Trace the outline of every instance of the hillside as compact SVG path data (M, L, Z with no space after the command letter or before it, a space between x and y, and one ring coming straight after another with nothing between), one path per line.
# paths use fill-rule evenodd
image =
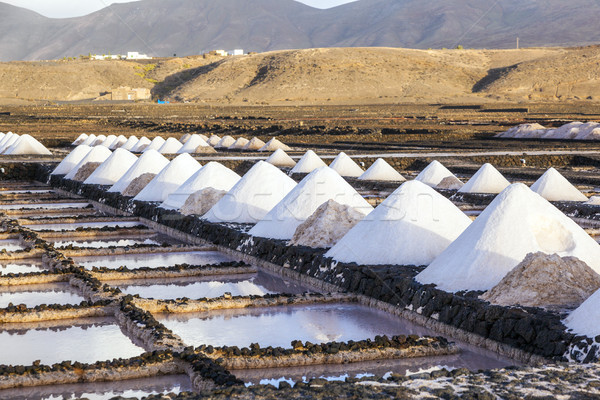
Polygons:
M255 52L323 47L355 47L452 48L460 45L471 48L514 48L518 36L523 46L565 46L600 43L600 34L596 22L600 17L600 2L592 0L499 0L495 2L476 0L363 0L326 10L315 9L292 0L144 0L131 3L116 4L87 16L68 19L50 19L20 8L0 3L0 61L54 59L90 53L113 54L136 50L156 56L191 55L218 48L228 49L239 48Z

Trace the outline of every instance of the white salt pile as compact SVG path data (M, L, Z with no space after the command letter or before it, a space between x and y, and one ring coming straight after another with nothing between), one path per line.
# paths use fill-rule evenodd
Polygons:
M155 150L159 151L159 150L163 145L166 141L162 137L158 136L157 136L142 150L140 151L145 152L146 152L150 150Z
M600 275L593 270L584 262L574 257L561 257L555 254L551 255L539 252L528 254L523 261L511 271L492 289L481 296L482 299L494 304L509 306L517 305L534 307L557 308L561 309L578 307L595 292L600 288Z
M130 151L132 151L135 145L138 143L139 139L135 136L130 136L125 143L122 144L119 148Z
M92 144L91 146L98 146L102 144L106 139L107 137L104 135L98 135L95 140Z
M53 155L47 148L34 138L27 134L21 136L10 146L2 154L11 155Z
M333 246L351 229L361 220L365 217L364 214L347 205L343 205L338 203L333 200L329 200L317 208L317 209L308 219L298 226L290 242L290 245L305 246L316 248L329 248Z
M188 179L171 194L168 197L166 201L161 204L161 207L166 208L178 209L183 206L189 196L194 193L205 188L210 187L228 192L241 178L237 173L217 162L209 162Z
M177 139L170 137L172 138L168 138L158 150L159 153L164 154L175 154L184 146Z
M143 136L135 143L130 151L133 152L142 152L151 142L147 137Z
M497 134L496 137L507 138L539 138L543 136L547 131L545 127L537 123L532 123L528 124L522 124L511 128L504 132Z
M424 183L415 180L405 182L371 213L347 233L326 255L340 262L355 262L361 265L428 265L451 244L470 224L471 220L449 200Z
M187 153L178 156L174 159L164 168L156 176L134 199L138 201L158 201L163 202L167 199L169 194L173 193L177 188L198 171L201 167L200 163Z
M180 143L184 144L189 140L192 135L188 133L185 134L179 139Z
M199 138L201 138L206 142L208 143L209 138L205 135L203 134L199 134L197 135L201 137Z
M91 134L80 144L85 145L86 145L91 147L96 140L96 136L95 134Z
M294 167L297 163L282 150L278 149L265 161L277 167Z
M501 192L510 185L510 182L494 167L490 164L486 163L479 169L463 187L458 190L458 192L463 193L497 194Z
M229 145L228 149L233 150L242 150L249 142L249 140L245 138L241 137L240 136L230 147Z
M206 141L200 136L196 134L192 134L188 139L184 145L177 151L178 154L187 153L197 153L197 149L200 147L210 147Z
M445 178L436 186L437 189L456 190L457 190L461 189L464 185L464 183L454 176L450 176Z
M117 148L121 148L128 140L129 139L122 135L119 135L116 139L110 147L109 145L109 149L113 150ZM127 150L129 149L124 149Z
M272 165L263 161L258 161L242 178L209 212L202 217L211 222L255 223L259 221L296 186L296 182L289 177L280 170Z
M541 137L544 139L555 139L572 140L581 135L580 135L583 124L584 123L576 121L567 124L555 129L550 129Z
M210 146L214 147L217 145L218 145L221 140L221 138L220 137L216 135L212 135L208 140L207 142Z
M580 305L579 307L569 314L567 318L563 321L566 327L573 331L573 333L580 335L584 335L591 338L594 338L600 334L600 324L597 322L600 321L600 290L598 290Z
M114 185L131 167L138 159L135 155L128 151L123 149L116 149L84 182L84 184L109 185Z
M363 197L332 168L325 166L315 170L308 175L271 210L249 231L249 235L277 239L291 239L299 225L310 217L320 205L332 199L341 204L351 206L364 215L369 213L374 209Z
M227 194L227 191L217 189L210 187L205 188L193 193L186 199L185 203L181 206L180 210L183 215L204 215Z
M382 158L378 158L363 174L358 177L359 180L372 181L390 181L401 182L406 180L402 175L391 166Z
M221 148L219 149L224 149L228 148L235 143L235 139L232 137L228 135L226 136L225 136L213 147L216 149Z
M142 154L138 159L127 171L107 192L117 192L122 193L130 185L133 180L143 174L148 173L157 174L169 164L169 160L155 150L150 151Z
M256 151L260 150L261 148L265 146L265 142L264 142L256 137L254 137L244 146L243 150Z
M572 201L583 202L588 201L588 198L574 186L555 169L551 167L531 186L531 190L537 193L549 201Z
M600 196L596 196L591 196L587 202L584 204L591 205L600 205Z
M100 145L104 146L110 149L110 148L117 140L117 136L115 135L110 135L106 137L106 138L103 142L98 145Z
M14 134L10 131L2 140L0 143L0 153L4 152L7 149L11 146L18 140L20 136L18 134Z
M126 188L122 191L122 195L128 197L135 197L155 178L157 174L151 173L144 173L132 180Z
M85 133L83 133L77 137L72 143L72 145L79 145L83 143L88 137L89 136Z
M449 170L438 161L434 159L415 179L432 187L436 187L443 179L450 176L454 176Z
M74 167L71 170L65 177L67 179L73 179L78 171L81 167L88 163L101 163L105 161L112 153L109 149L103 146L97 146L92 148L80 162Z
M554 129L548 129L538 124L524 124L511 128L505 132L496 135L496 137L505 138L528 139L539 139L582 140L595 141L600 140L600 123L596 122L590 122L584 123L575 121Z
M275 151L279 149L280 149L284 151L291 151L292 149L277 139L273 138L270 140L261 148L258 151L264 152L269 151L267 152Z
M331 168L337 172L342 176L347 177L358 177L362 175L365 171L357 164L344 152L340 152L338 155L330 165L330 169Z
M92 149L90 146L83 145L79 145L66 156L58 165L50 175L65 175L69 173Z
M317 169L327 165L323 161L314 151L308 150L302 157L291 171L291 173L309 173Z
M423 271L415 278L422 283L435 283L443 290L455 292L462 290L489 290L497 284L531 252L540 252L577 257L588 264L595 272L600 272L600 245L572 220L546 200L532 191L525 184L515 183L504 190L458 238Z

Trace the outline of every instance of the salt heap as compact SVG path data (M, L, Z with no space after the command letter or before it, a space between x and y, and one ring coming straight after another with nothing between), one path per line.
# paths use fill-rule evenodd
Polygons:
M83 145L79 145L66 156L58 165L50 175L66 175L93 149L89 146Z
M588 198L574 186L555 169L551 167L531 186L531 190L537 193L549 201L574 201L583 202L588 201Z
M113 150L117 148L121 148L128 140L125 136L121 135L119 135L116 139L110 147L109 145L109 149ZM124 149L127 150L129 149Z
M323 161L314 151L308 150L302 157L291 171L291 173L309 173L316 169L320 168L324 166L327 166Z
M162 138L163 137L157 136L142 150L142 152L146 152L150 150L156 150L158 151L163 145L166 141Z
M496 194L501 192L510 185L510 182L494 167L490 164L486 163L479 169L463 187L457 191L461 193L473 193L492 194Z
M88 137L89 136L85 133L83 133L77 137L73 143L72 141L72 145L79 145L83 143Z
M132 180L126 188L122 191L122 195L128 197L135 197L155 178L157 174L151 173L144 173Z
M93 142L91 146L98 146L102 144L106 139L107 137L104 135L98 135L96 138Z
M286 154L284 150L278 149L265 161L277 167L293 167L297 164L293 159Z
M546 132L542 137L544 139L574 139L580 132L581 127L584 123L576 121L567 124L555 129L551 129Z
M364 214L347 205L343 205L338 203L333 200L329 200L317 208L317 209L308 219L298 226L290 242L290 245L305 246L316 248L328 248L333 246L354 226L365 217Z
M92 134L91 134L80 144L85 145L86 145L91 147L96 140L96 135Z
M414 180L420 181L432 187L436 187L443 179L449 176L454 176L451 172L438 161L434 159Z
M177 151L178 154L187 153L197 153L197 149L200 147L211 147L198 135L193 133L188 139L184 145Z
M183 135L179 140L180 143L184 144L188 141L191 136L191 134L187 133Z
M172 138L168 138L158 150L159 153L164 154L176 154L183 146L177 139L170 137Z
M130 151L133 152L142 152L151 142L147 137L143 136L135 143Z
M124 149L116 149L84 182L84 184L109 185L114 185L129 169L138 159L135 155Z
M92 148L80 162L64 177L67 179L73 179L81 167L88 163L101 163L105 161L112 153L109 149L103 146L97 146Z
M342 176L347 177L358 177L362 175L365 171L358 165L347 155L343 152L340 152L338 155L330 165L330 167L337 172Z
M216 135L212 135L208 140L207 142L210 146L214 147L217 145L218 145L221 140L221 138L220 137Z
M110 148L117 140L117 136L115 135L110 135L106 137L106 138L103 142L98 145L100 145L104 146L110 149Z
M464 183L454 176L449 176L445 178L435 187L438 189L454 190L458 190L461 189L464 185Z
M256 137L254 137L244 146L243 150L250 150L257 151L261 149L261 148L265 146L265 142L264 142Z
M507 138L540 138L548 131L545 127L537 123L530 124L523 124L513 127L506 131L498 134L497 133L496 137Z
M491 290L483 294L481 298L491 303L506 306L522 305L520 306L555 308L561 309L578 307L589 297L600 288L600 275L593 270L585 263L574 257L561 257L555 254L551 255L539 252L528 254L523 261L511 271Z
M47 148L34 138L27 134L21 136L9 147L2 154L11 155L53 155Z
M18 134L14 134L10 131L0 142L0 153L4 152L7 149L11 146L18 140L20 136Z
M155 150L151 150L142 154L138 159L127 171L107 192L117 192L122 193L129 185L133 180L143 174L148 173L157 174L165 167L169 164L169 160Z
M241 178L237 173L217 162L209 162L181 185L173 193L169 195L166 201L161 204L161 207L165 208L180 209L191 194L208 187L228 192Z
M255 223L259 221L296 186L296 182L274 166L263 161L258 161L242 178L209 212L204 215L203 219L214 222Z
M600 196L596 196L591 196L587 202L584 204L591 205L600 205Z
M206 135L202 134L198 134L198 136L204 140L204 141L208 143L209 138Z
M495 198L492 202L466 230L427 268L415 278L423 284L434 283L444 290L454 292L462 290L489 290L497 284L531 252L555 253L561 256L574 256L585 262L596 272L600 272L600 245L572 220L546 200L532 191L525 184L517 183L511 185Z
M241 137L240 136L230 147L229 145L228 149L233 150L242 150L249 142L249 140L245 138Z
M228 136L224 136L214 147L215 149L220 148L228 148L235 143L235 139L233 137L226 135Z
M157 201L164 202L168 197L168 195L172 193L182 184L199 170L201 166L193 157L186 153L178 156L174 159L164 168L156 176L134 199L138 201Z
M391 166L382 158L378 158L363 174L358 177L359 180L374 181L390 181L401 182L406 180L402 175Z
M574 334L584 335L590 338L594 338L600 334L600 324L597 322L600 321L600 290L598 290L580 305L579 307L569 314L567 318L563 321L566 327L572 330Z
M119 148L126 150L131 151L138 142L140 140L135 136L130 136L125 143L122 144Z
M205 188L193 193L186 199L185 203L181 206L180 211L183 215L204 215L227 194L227 191L217 189L210 187Z
M258 150L262 152L267 151L269 152L274 151L280 149L284 151L291 151L292 149L277 139L273 138L267 142L263 147Z
M471 220L449 200L424 183L415 180L405 182L371 213L347 233L326 255L340 262L355 262L361 265L428 265L453 242L470 224Z
M298 226L312 215L320 205L332 199L341 204L351 206L364 215L369 213L374 209L365 199L332 168L325 166L315 170L308 175L292 190L249 231L250 235L268 238L289 240L293 237Z

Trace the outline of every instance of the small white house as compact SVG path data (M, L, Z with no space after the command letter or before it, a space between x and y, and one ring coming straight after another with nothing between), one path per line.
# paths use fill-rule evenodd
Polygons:
M229 54L224 50L216 50L214 51L216 55L225 57L226 56Z
M141 54L138 52L128 52L126 58L129 60L144 60L151 59L153 58L145 54Z
M92 55L92 59L95 60L118 60L122 58L122 56L120 55L101 55L95 54L97 55Z
M235 49L229 52L230 57L231 56L239 56L244 55L244 50L242 49Z

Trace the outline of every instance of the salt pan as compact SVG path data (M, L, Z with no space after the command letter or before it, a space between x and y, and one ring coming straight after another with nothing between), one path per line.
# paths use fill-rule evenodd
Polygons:
M308 150L302 157L291 171L291 173L309 173L317 169L327 165L323 161L314 151Z
M120 149L116 149L112 154L112 155L105 160L84 182L84 184L113 185L125 174L138 159L135 155L126 150Z
M555 169L550 167L531 187L531 189L549 201L573 201L584 202L588 200L588 198L574 186Z
M382 158L378 158L371 166L370 168L357 178L360 180L373 181L392 181L401 182L406 180L402 175L391 166Z
M103 146L97 146L92 148L84 158L64 177L67 179L73 179L78 171L81 167L88 163L101 163L105 161L112 153L109 149Z
M142 154L138 159L127 171L107 192L117 192L122 193L130 185L133 180L143 174L148 173L157 174L165 167L169 164L169 160L155 150L150 151Z
M496 194L501 192L511 184L496 168L494 168L491 164L487 163L482 166L464 186L457 191L461 193L473 193L492 194Z
M434 159L415 179L432 187L436 187L443 179L449 176L454 176L451 172L438 161Z

